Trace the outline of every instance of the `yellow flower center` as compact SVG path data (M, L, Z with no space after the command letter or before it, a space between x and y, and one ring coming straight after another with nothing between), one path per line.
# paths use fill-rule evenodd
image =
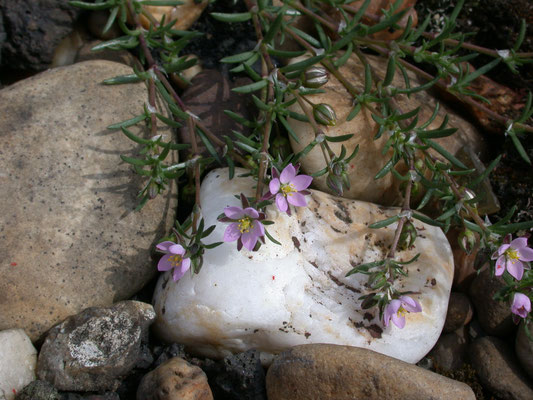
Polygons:
M248 233L254 226L253 222L249 217L245 217L239 220L239 229L241 233Z
M505 253L508 259L509 259L513 262L511 263L515 263L519 258L517 250L510 248L505 252Z
M169 260L173 268L174 267L178 267L181 263L183 259L181 255L176 254L169 257Z
M397 312L397 314L399 317L403 317L409 312L402 307L402 306L400 306Z
M281 187L281 191L286 198L288 194L289 196L293 195L291 194L297 191L296 190L293 184L282 184Z

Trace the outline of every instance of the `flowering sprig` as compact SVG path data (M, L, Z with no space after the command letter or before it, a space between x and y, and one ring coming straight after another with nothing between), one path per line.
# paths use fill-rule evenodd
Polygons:
M264 237L266 232L264 225L270 222L265 220L265 214L250 206L249 202L245 195L241 193L240 198L243 207L231 206L225 208L223 213L217 218L221 222L232 222L226 229L223 238L224 242L230 242L237 241L237 248L239 252L243 246L250 251L258 250L261 244L265 242Z
M157 267L159 271L163 271L174 270L172 275L174 281L178 281L189 269L191 264L191 260L189 257L185 257L186 251L182 246L171 241L165 241L156 245L156 249L166 254L159 260Z
M528 262L533 261L533 250L527 246L528 242L528 237L520 237L511 241L511 236L509 233L504 239L503 243L496 252L492 255L491 259L496 260L495 267L495 276L501 276L506 269L516 280L521 280L524 272L524 266L529 267Z
M519 322L518 317L526 319L528 315L531 311L531 302L530 298L526 295L522 293L514 293L513 301L511 306L511 310L513 314L513 318L515 322Z
M305 196L311 193L306 190L310 185L313 179L312 177L304 174L298 175L299 166L293 166L291 162L283 170L280 174L273 166L272 171L273 178L270 182L268 191L264 198L269 199L275 196L275 201L278 208L281 212L285 212L290 215L290 205L302 207L308 205Z
M412 298L408 296L402 295L397 299L393 299L385 308L383 315L383 323L387 328L391 320L398 328L403 329L405 325L405 315L408 313L417 313L422 311L422 307L417 301Z

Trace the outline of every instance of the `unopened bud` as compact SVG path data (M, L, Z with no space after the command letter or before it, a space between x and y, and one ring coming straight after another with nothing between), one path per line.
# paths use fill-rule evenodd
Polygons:
M401 232L398 244L398 249L405 250L409 248L414 244L417 237L417 233L416 229L414 225L411 221L407 221L404 225Z
M332 168L333 172L336 176L341 176L344 171L343 165L340 163L335 163Z
M327 83L329 79L329 75L326 69L322 67L315 66L306 70L302 75L302 81L304 86L310 88L318 88L322 86Z
M148 193L150 199L154 199L156 197L159 192L159 190L158 186L156 182L151 182L149 186Z
M341 177L338 176L330 173L327 177L326 180L327 185L336 195L341 196L342 196L343 192L343 186Z
M332 107L324 103L313 106L313 114L316 121L320 124L328 126L335 126L337 122L337 118L335 112Z
M420 171L423 171L425 166L424 161L420 159L417 159L415 162L415 168Z
M470 229L466 229L459 235L458 240L458 242L460 246L467 254L471 254L477 243L477 239L473 231L469 230Z

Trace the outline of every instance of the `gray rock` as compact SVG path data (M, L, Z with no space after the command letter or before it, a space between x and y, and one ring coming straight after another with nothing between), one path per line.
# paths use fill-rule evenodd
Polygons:
M523 321L520 325L516 338L515 345L515 352L524 370L529 376L533 380L533 340L529 339L526 333ZM533 329L533 326L530 325L529 327L530 333Z
M137 391L137 400L212 400L213 398L205 373L200 368L189 363L180 357L175 357L168 360L143 377Z
M444 334L441 336L434 347L428 355L433 361L433 366L437 368L440 371L451 371L456 370L462 367L466 359L468 346L466 336L465 327L455 332Z
M151 305L134 301L124 301L107 308L90 307L77 315L69 318L49 331L38 358L37 373L40 379L50 382L59 390L85 391L95 391L116 390L124 376L141 361L142 354L141 343L147 341L148 328L155 318L155 313Z
M302 400L306 399L337 400L359 399L372 400L435 400L464 399L475 400L475 396L471 388L465 384L428 371L424 369L366 349L326 344L312 344L297 346L275 358L267 373L267 394L269 400Z
M490 271L487 267L473 281L469 291L470 297L475 307L477 318L482 328L487 334L502 337L507 337L512 334L516 327L513 323L512 319L510 306L506 303L498 301L493 298L496 292L505 286L504 282L501 278L492 276Z
M470 360L480 379L483 385L494 393L500 400L529 400L533 399L533 388L527 377L520 368L516 359L510 347L503 341L494 337L483 337L474 341L471 345L469 349Z
M16 400L62 400L57 390L49 383L45 381L39 380L35 380L28 385L21 391L16 395Z
M156 241L167 234L174 220L176 205L176 184L170 181L171 190L151 201L139 212L133 212L139 201L137 194L146 181L118 158L120 154L136 156L140 147L119 132L107 130L107 126L133 117L143 110L148 92L143 84L105 86L100 83L103 79L132 72L129 67L106 61L90 61L47 71L12 85L0 91L0 135L3 144L0 150L0 213L2 217L0 228L0 329L22 327L33 341L54 325L88 307L106 305L129 298L147 283L158 272L151 258L151 251ZM139 128L132 130L143 137L150 135ZM160 133L170 137L168 131L160 129Z
M265 379L265 372L262 366L260 353L256 350L248 350L248 351L233 355L228 356L221 360L214 362L208 360L201 366L207 375L215 397L230 400L266 400Z
M453 332L469 323L471 321L473 314L473 308L469 299L464 293L452 292L450 296L446 318L445 323L443 328L443 332L448 333Z
M40 71L46 69L52 61L54 49L60 42L65 37L72 31L74 22L83 13L81 9L69 5L67 1L58 0L21 1L15 0L3 0L1 5L3 14L3 21L0 21L0 25L4 24L5 34L5 41L2 46L0 38L0 48L2 65L7 66L15 70L27 70ZM0 27L0 37L2 32Z

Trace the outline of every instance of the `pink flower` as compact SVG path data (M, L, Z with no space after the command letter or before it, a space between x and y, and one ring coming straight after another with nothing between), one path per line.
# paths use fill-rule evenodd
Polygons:
M269 184L270 195L276 197L276 205L280 211L290 213L289 204L296 206L305 206L308 204L304 196L310 193L304 189L308 188L311 183L313 178L307 175L297 175L297 169L290 162L283 170L278 178L278 173L274 168L272 171L274 177Z
M388 327L390 320L399 328L402 329L405 325L405 314L409 312L414 313L423 311L420 304L415 300L408 296L400 296L399 299L393 299L385 308L383 319L383 322L386 327Z
M529 312L531 312L531 301L528 296L522 293L515 293L511 307L511 310L513 314L517 315L522 318L526 318Z
M516 280L521 280L524 272L524 266L523 262L533 261L533 249L527 247L527 237L520 237L515 239L509 243L511 237L509 234L505 239L503 245L499 247L498 251L493 254L491 258L496 259L495 274L497 276L501 276L506 269Z
M237 246L239 251L243 246L248 250L252 251L260 237L264 236L265 232L264 227L260 221L260 220L264 219L264 214L251 207L246 207L244 209L234 206L224 208L224 213L227 218L221 219L223 222L234 221L225 229L223 241L227 242L238 241Z
M159 271L166 271L174 269L173 276L173 280L176 281L180 279L186 272L190 268L191 262L190 258L184 258L186 250L180 245L170 241L166 241L155 245L157 249L166 254L160 259L157 267Z

